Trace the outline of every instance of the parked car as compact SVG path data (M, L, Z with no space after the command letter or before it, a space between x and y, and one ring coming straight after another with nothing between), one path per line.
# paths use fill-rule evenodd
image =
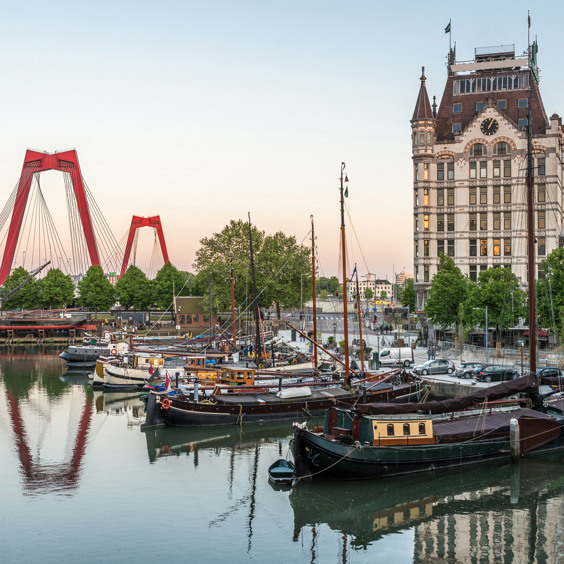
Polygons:
M537 376L542 377L558 377L562 376L562 371L557 367L551 366L549 367L544 367L537 369Z
M478 371L487 366L489 366L489 364L482 362L467 362L459 365L456 369L455 376L462 378L470 379L474 377L476 369Z
M477 375L476 380L483 382L489 382L496 381L498 382L511 380L519 377L518 371L513 368L511 368L500 366L487 366L480 370Z
M455 367L454 363L450 360L446 359L436 359L434 360L430 360L424 363L413 368L413 372L417 375L440 374L453 374L455 371Z
M410 347L396 347L394 348L385 348L380 350L379 354L380 364L383 366L392 366L401 365L408 368L414 361L413 349Z

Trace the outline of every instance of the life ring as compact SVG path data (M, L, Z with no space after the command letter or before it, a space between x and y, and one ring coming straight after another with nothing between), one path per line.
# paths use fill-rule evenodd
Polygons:
M170 446L166 445L163 445L161 448L161 453L165 455L169 455L171 452Z
M112 351L110 351L112 355L113 355L117 354L117 350L114 348L112 349L110 350Z
M166 398L161 402L162 409L168 410L169 409L171 404L170 399Z

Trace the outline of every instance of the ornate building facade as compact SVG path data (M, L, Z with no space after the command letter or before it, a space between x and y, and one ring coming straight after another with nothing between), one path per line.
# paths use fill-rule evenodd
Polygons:
M451 61L446 84L438 110L435 102L431 107L426 88L426 79L423 68L419 93L411 122L412 130L414 205L414 280L417 309L423 309L427 292L438 267L441 252L450 256L465 275L475 282L480 272L491 267L509 267L519 279L522 287L527 290L526 201L527 130L530 121L534 158L535 225L537 268L548 253L559 246L563 229L563 131L561 118L555 114L547 118L539 90L535 46L521 57L516 57L514 46L503 46L497 48L475 49L475 60L466 63Z

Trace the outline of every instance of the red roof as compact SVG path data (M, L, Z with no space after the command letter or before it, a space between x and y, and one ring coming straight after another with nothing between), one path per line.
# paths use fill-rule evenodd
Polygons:
M551 336L551 332L547 332L541 329L539 329L537 335L540 337L546 337ZM529 336L529 331L524 332L524 336Z

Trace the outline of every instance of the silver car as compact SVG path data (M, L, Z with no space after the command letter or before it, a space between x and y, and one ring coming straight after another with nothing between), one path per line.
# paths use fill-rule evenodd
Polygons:
M453 374L455 370L455 365L451 360L445 359L437 359L433 360L430 360L421 365L414 367L413 372L418 375L439 374Z

